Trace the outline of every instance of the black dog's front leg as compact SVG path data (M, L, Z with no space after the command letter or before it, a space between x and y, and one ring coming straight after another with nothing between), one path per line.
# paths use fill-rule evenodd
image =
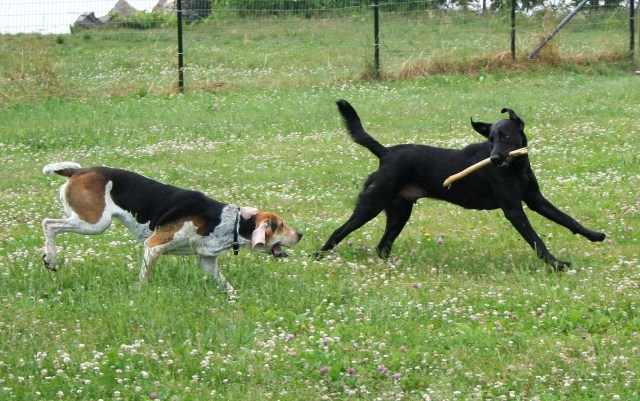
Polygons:
M543 259L547 263L553 267L557 271L561 271L566 267L570 266L570 262L561 261L557 259L550 253L542 240L535 231L531 225L524 211L519 203L517 205L513 205L506 207L502 207L505 216L527 242L536 252L539 258Z
M593 242L605 240L606 235L603 233L592 231L583 226L570 216L561 211L548 201L541 193L537 192L530 195L524 199L525 202L529 208L546 218L569 229L572 233L581 235Z

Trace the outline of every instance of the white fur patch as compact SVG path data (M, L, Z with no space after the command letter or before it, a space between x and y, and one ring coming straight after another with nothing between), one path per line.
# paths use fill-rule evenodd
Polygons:
M81 168L80 164L73 162L58 162L56 163L52 163L45 166L44 165L43 172L46 175L50 175L58 171L66 169L77 169Z
M240 213L242 218L246 220L247 220L254 216L254 215L258 213L258 209L257 208L249 207L243 206L245 207L240 207Z

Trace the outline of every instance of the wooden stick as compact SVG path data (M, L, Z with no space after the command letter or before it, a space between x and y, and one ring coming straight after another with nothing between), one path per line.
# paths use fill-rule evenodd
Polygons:
M460 172L449 177L444 181L443 186L449 189L454 182L487 165L491 164L490 158L487 158L477 163L474 164ZM509 152L508 156L512 157L517 156L528 154L528 147L517 149Z

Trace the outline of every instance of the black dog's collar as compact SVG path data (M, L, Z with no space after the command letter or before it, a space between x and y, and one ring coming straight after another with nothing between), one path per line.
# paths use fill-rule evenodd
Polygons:
M237 256L239 253L239 248L240 246L238 241L239 237L239 231L240 227L239 226L241 212L240 214L240 208L238 208L238 210L234 226L234 236L232 246L233 254Z

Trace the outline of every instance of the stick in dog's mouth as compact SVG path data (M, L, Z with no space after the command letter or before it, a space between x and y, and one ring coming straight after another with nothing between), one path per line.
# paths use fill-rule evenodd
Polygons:
M452 183L458 180L487 165L491 164L490 158L487 158L477 163L474 164L460 172L449 177L444 181L443 186L449 189L451 187ZM515 157L523 155L528 154L528 147L523 147L509 152L508 157Z

